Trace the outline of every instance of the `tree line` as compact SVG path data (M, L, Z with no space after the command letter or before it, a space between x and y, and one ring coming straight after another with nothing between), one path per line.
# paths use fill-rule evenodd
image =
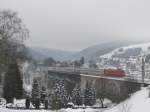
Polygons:
M96 99L98 95L97 94L95 89L90 81L86 83L85 89L81 90L80 85L76 84L76 85L72 91L71 94L68 94L66 87L65 80L60 79L56 79L55 82L54 87L48 92L47 93L45 89L41 89L45 87L42 87L40 90L40 84L38 84L38 82L35 78L33 85L33 87L31 95L30 100L35 107L35 108L39 108L40 106L40 102L44 101L43 102L46 108L47 110L48 106L52 107L50 108L55 110L63 108L67 108L69 103L73 103L75 105L79 106L83 105L88 106L92 106L96 103ZM28 109L30 105L30 102L28 102L26 106L27 106Z
M80 59L73 60L59 61L58 61L51 57L48 58L43 61L43 65L47 66L58 67L74 67L79 68L84 66L85 65L83 64L87 64L89 68L93 68L97 69L98 67L95 61L91 60L90 60L86 63L86 61L83 55Z
M62 67L73 67L71 66L77 67L81 67L85 62L85 61L84 57L82 57L78 60L73 60L75 61L70 60L66 61L57 61L51 57L48 58L43 61L43 65L47 66L51 66L55 67L53 66Z

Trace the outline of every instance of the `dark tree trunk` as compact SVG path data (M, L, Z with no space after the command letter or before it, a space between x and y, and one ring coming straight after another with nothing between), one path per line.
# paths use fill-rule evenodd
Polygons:
M103 101L105 100L101 99L100 98L102 108L104 108L104 106Z

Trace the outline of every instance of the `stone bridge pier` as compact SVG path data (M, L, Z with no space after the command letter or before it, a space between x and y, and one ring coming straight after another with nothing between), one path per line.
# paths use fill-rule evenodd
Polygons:
M92 85L96 90L97 91L103 91L106 97L107 98L113 101L113 102L117 102L117 103L127 98L131 95L131 93L135 92L140 89L141 85L142 84L132 80L130 81L124 80L120 80L116 78L105 77L101 77L104 75L92 75L88 74L72 73L65 73L54 71L48 71L47 84L48 89L51 90L53 87L55 83L55 79L61 79L65 80L67 90L70 95L73 89L76 85L76 84L80 84L81 89L84 93L83 89L84 90L86 86L86 84L89 80L92 84Z
M104 78L96 76L88 75L81 74L81 89L83 90L85 87L87 82L90 81L96 90L97 91L103 91L107 98L111 99L114 102L119 102L125 99L130 96L130 94L140 89L140 86L141 84L134 82L130 82L118 80L113 79L109 78Z

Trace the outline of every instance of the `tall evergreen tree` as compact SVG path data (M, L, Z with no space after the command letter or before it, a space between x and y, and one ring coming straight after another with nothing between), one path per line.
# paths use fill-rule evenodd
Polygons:
M13 98L21 99L20 98L22 97L23 91L23 85L22 78L20 73L18 64L15 62L12 64L10 64L9 68L8 66L8 70L6 74L5 73L4 85L4 89L3 87L4 93L4 95L3 93L5 99L6 99L8 103L11 102L13 102Z
M64 80L56 80L56 81L55 85L53 89L53 93L52 106L55 106L56 101L58 106L59 104L59 106L56 107L62 107L60 108L65 107L66 107L67 103L68 103L68 99L67 92L65 88L65 85Z
M91 83L87 82L86 87L84 93L84 104L88 106L91 106L95 104L96 98L96 94L95 90L92 86Z
M37 108L39 108L40 102L40 87L37 79L34 79L33 83L32 96L32 101L33 105Z
M40 97L41 102L45 105L45 109L48 109L48 98L47 94L46 87L43 86L41 89L40 94L41 94Z
M74 104L80 106L78 105L82 105L82 97L81 90L79 85L75 85L77 86L73 89L72 94L72 101Z
M41 94L40 97L42 103L44 103L45 100L47 96L47 92L45 87L42 87L40 93Z

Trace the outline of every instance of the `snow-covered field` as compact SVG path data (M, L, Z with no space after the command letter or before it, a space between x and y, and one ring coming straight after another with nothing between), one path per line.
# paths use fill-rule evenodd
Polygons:
M143 89L139 91L132 95L131 98L119 104L115 107L109 110L103 112L150 112L150 98L148 97L149 95L149 89L147 88L141 88Z

